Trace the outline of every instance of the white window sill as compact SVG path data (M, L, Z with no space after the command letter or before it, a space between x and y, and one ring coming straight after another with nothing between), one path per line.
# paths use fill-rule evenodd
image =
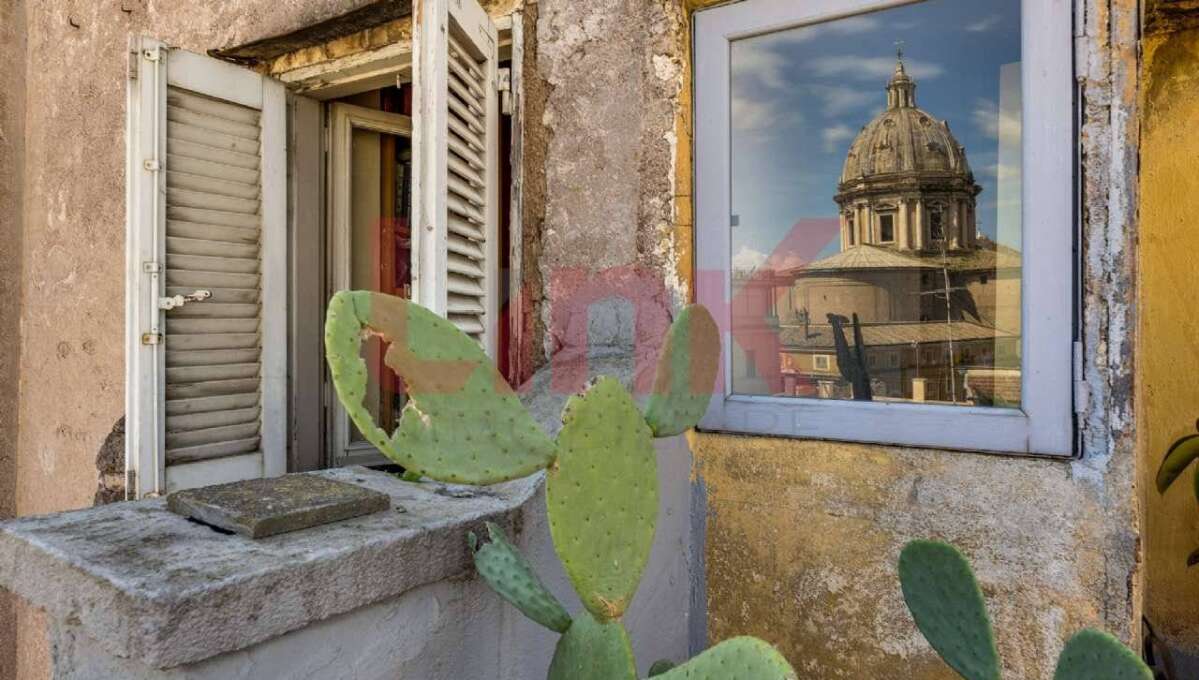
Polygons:
M312 473L362 485L391 495L392 507L385 512L258 540L222 534L167 511L163 499L122 503L66 513L23 518L0 524L0 587L7 588L56 619L75 623L109 653L159 669L198 661L265 641L332 616L398 596L412 589L466 573L472 568L465 532L479 529L485 519L508 524L537 491L541 475L481 489L432 483L409 484L391 475L358 467Z

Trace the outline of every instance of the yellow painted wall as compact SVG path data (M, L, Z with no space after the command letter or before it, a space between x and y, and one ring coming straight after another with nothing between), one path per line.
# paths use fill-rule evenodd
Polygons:
M1189 474L1162 498L1155 491L1152 478L1167 447L1177 437L1194 432L1199 409L1199 245L1199 28L1145 36L1142 69L1141 181L1140 201L1139 310L1138 398L1141 489L1144 497L1145 609L1158 634L1194 652L1199 652L1199 568L1186 569L1185 557L1199 545L1199 510L1191 490Z

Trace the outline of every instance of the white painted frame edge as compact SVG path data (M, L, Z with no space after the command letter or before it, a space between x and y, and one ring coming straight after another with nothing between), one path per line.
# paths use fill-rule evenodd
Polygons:
M130 498L159 495L165 487L164 433L162 427L165 405L160 406L163 358L160 344L142 344L142 334L161 333L156 303L160 287L160 272L143 271L143 263L162 261L159 226L166 217L162 174L152 169L147 163L161 158L165 147L166 85L165 64L161 56L166 46L159 41L135 36L130 39L128 58L136 62L127 85L126 143L126 324L125 333L126 495ZM146 56L156 51L159 56L153 61Z
M1066 456L1073 454L1073 295L1072 270L1074 222L1072 7L1069 0L1022 0L1022 61L1038 68L1023 68L1023 248L1022 291L1039 291L1022 297L1023 328L1022 410L1008 409L745 396L731 394L731 352L724 351L722 391L715 395L701 425L704 429L785 436L1008 453ZM910 4L916 0L814 0L800 4L787 0L749 0L694 13L694 25L696 254L697 270L722 273L720 277L697 277L697 300L713 309L725 310L731 297L729 220L730 210L730 99L729 41L782 29ZM732 347L728 319L720 319L725 348Z
M413 139L413 119L398 113L381 111L344 103L334 103L329 106L330 133L327 176L329 197L327 222L330 264L330 296L334 291L351 289L350 261L352 244L351 217L352 134L355 128ZM357 456L367 456L361 461L373 464L388 462L369 442L351 443L351 430L348 416L339 399L332 399L330 415L333 447L331 465L347 465L347 459Z

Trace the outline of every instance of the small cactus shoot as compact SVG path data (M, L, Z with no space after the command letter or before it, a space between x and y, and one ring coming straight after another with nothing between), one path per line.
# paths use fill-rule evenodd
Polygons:
M720 337L716 323L706 308L699 305L690 305L682 310L669 329L657 369L653 391L647 402L645 417L656 437L665 437L679 434L695 426L707 409L715 386L720 352Z
M934 541L913 541L902 550L899 562L899 573L904 599L920 631L945 662L967 680L998 680L1000 676L999 658L982 594L968 562L952 545Z
M602 622L621 616L635 592L652 546L658 510L657 462L650 431L628 392L615 378L601 377L582 394L571 398L564 409L563 426L558 436L558 458L547 474L546 500L553 543L567 573L587 610Z
M1084 629L1071 638L1061 652L1054 675L1054 680L1153 680L1153 673L1134 653L1109 634L1091 629Z
M473 484L488 484L524 477L550 464L556 454L553 442L543 433L478 344L445 319L416 304L396 297L364 291L341 291L330 300L325 329L326 355L338 396L362 434L383 453L412 472L440 481ZM395 433L390 436L378 427L363 404L367 378L365 364L360 355L363 332L380 334L390 345L384 360L405 381L409 398Z
M547 628L564 634L571 625L571 619L561 604L544 586L522 554L509 542L501 529L493 523L488 522L487 526L490 542L478 546L474 533L469 536L472 549L478 548L474 553L474 559L478 572L497 593L529 618Z

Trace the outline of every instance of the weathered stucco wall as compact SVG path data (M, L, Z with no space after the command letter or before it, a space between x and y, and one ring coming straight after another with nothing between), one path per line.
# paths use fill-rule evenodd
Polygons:
M1199 319L1195 318L1199 287L1193 275L1195 253L1199 252L1199 194L1199 139L1194 132L1199 116L1199 26L1175 30L1169 25L1145 35L1143 52L1142 87L1139 288L1139 332L1144 350L1138 354L1139 447L1141 454L1141 491L1144 497L1145 612L1159 636L1193 654L1199 654L1199 573L1185 565L1187 555L1199 545L1199 516L1188 478L1180 479L1164 498L1155 491L1153 477L1170 442L1186 434L1193 434L1199 410ZM1199 20L1199 6L1192 17Z
M1131 642L1139 631L1139 539L1134 486L1133 327L1135 202L1137 3L1125 0L1086 0L1078 3L1076 37L1083 120L1081 147L1084 378L1091 394L1082 420L1083 447L1081 461L1051 461L953 452L700 434L694 439L699 474L706 485L708 504L706 554L709 635L713 641L747 632L778 643L797 668L813 677L954 677L920 638L903 605L895 573L898 552L908 539L928 537L950 540L971 556L994 614L1007 677L1049 677L1065 637L1085 625L1100 626Z
M0 521L12 517L16 510L17 427L19 402L19 388L21 259L24 127L25 122L24 83L26 72L24 29L24 0L0 3ZM16 651L15 600L0 588L0 678L15 677Z

